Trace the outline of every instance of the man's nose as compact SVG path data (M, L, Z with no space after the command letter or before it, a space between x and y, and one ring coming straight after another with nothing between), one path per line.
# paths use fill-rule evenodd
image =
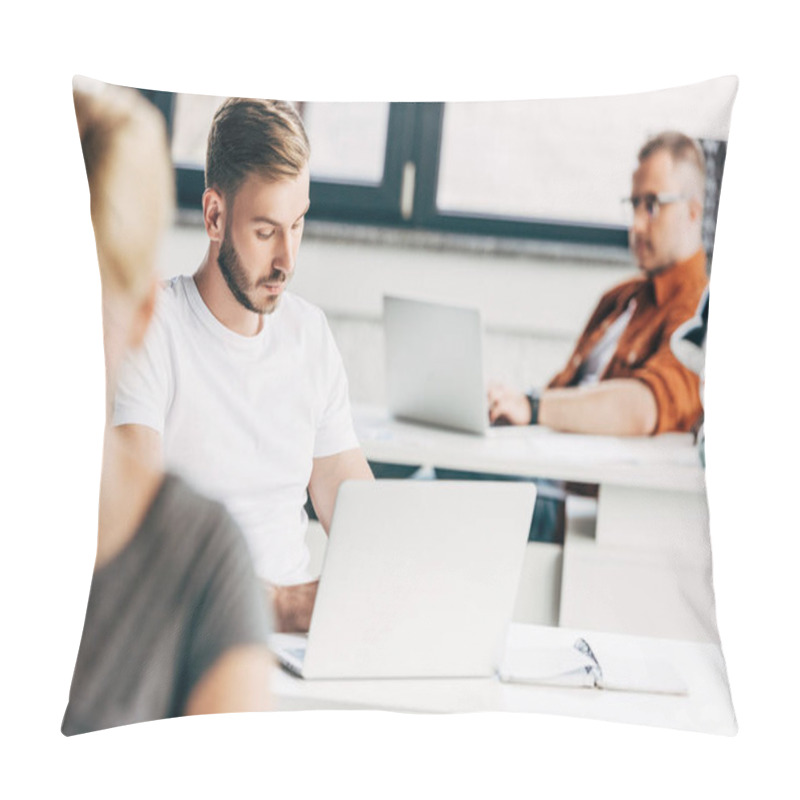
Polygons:
M279 234L273 254L273 267L290 275L294 267L292 248L291 234L288 230Z
M640 234L646 231L649 226L650 218L643 203L640 203L637 207L633 209L633 216L631 224L631 230L635 233Z

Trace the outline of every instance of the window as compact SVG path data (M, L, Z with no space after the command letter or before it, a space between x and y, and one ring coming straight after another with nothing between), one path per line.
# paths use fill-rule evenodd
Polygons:
M667 91L654 95L635 95L577 102L566 100L453 103L297 103L311 142L311 218L483 235L530 238L619 247L627 246L627 226L619 200L628 193L638 149L647 137L666 128L680 129L693 136L691 104L686 103L685 88L671 100ZM145 92L167 116L176 168L179 206L200 207L206 139L212 115L224 98ZM717 193L725 153L724 142L703 142L709 155L710 207L707 214L711 245Z
M310 166L313 178L324 181L361 183L376 186L382 182L388 129L389 103L303 103L295 104L303 119L309 138L314 144ZM176 95L174 101L173 128L171 147L173 160L184 167L202 168L205 158L208 131L215 111L226 98L219 96L191 95Z

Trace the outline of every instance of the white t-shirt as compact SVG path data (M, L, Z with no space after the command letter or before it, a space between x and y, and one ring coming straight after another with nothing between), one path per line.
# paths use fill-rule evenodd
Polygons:
M215 318L204 303L191 275L173 278L160 294L156 315L142 347L129 357L121 372L116 392L113 424L141 424L161 433L166 468L182 476L199 491L223 502L243 530L259 577L278 585L306 581L309 553L304 541L308 520L304 508L313 459L359 447L353 426L344 367L322 310L285 291L274 313L263 317L263 329L253 338L234 333Z

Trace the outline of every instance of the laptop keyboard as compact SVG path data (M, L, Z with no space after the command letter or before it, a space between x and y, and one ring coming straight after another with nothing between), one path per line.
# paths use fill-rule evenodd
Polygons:
M287 648L285 652L290 656L295 659L302 662L305 656L306 648L304 647L300 647L298 648Z

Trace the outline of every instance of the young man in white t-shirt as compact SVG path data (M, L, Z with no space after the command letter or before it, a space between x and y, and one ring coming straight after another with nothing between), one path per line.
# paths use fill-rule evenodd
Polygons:
M294 271L309 200L309 144L300 118L288 103L230 98L216 112L208 141L203 216L210 247L195 274L173 279L161 294L155 321L141 350L130 360L119 379L113 421L136 449L185 477L197 489L224 502L245 533L258 575L269 587L280 630L307 630L316 593L316 582L309 579L305 505L307 489L323 527L328 530L339 485L345 479L373 479L354 432L343 365L323 312L285 289Z

